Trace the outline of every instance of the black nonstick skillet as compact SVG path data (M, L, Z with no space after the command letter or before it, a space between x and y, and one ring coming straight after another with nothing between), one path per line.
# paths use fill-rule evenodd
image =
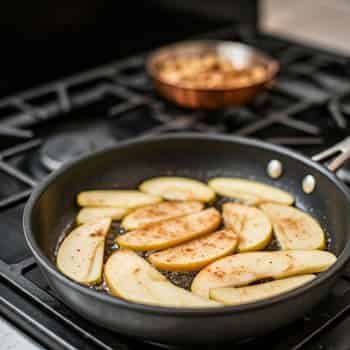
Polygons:
M350 256L350 195L346 186L327 168L299 154L281 147L250 139L227 136L188 134L173 134L156 137L149 137L120 143L115 147L86 156L63 167L47 178L33 193L25 209L24 228L27 242L38 263L53 289L64 302L84 317L111 330L148 340L166 344L220 342L265 334L300 317L326 296ZM81 191L90 189L135 188L145 179L168 174L191 177L204 181L217 176L231 176L253 179L282 188L294 194L297 206L311 213L326 231L329 239L329 249L337 255L338 261L328 270L309 283L293 291L262 301L238 306L202 309L180 309L137 304L123 300L78 284L66 277L57 270L54 261L54 251L59 237L68 225L73 221L78 209L75 203L75 197ZM349 139L319 156L315 160L330 156L337 151L342 152L329 166L334 172L349 156ZM284 168L279 178L275 166Z

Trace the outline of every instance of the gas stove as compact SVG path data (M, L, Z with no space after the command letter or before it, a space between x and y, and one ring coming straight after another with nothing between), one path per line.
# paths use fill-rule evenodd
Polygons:
M267 90L248 105L215 112L195 111L180 108L165 101L156 94L144 70L145 54L132 57L20 94L2 99L0 105L0 224L3 238L0 248L0 314L49 349L156 349L157 345L139 341L105 330L80 317L60 302L56 295L48 286L25 243L21 224L23 208L33 188L51 172L60 167L64 163L84 154L139 136L188 131L203 133L205 132L252 137L287 146L308 155L316 153L344 138L350 132L350 59L267 35L248 31L239 31L235 28L227 28L202 36L207 38L241 41L265 51L281 62L281 71L276 80ZM273 334L257 339L249 339L239 344L220 344L220 349L231 348L252 349L258 347L273 349L345 349L350 340L347 330L350 326L350 269L346 270L327 299L307 316ZM350 171L346 167L337 173L345 181L350 181Z

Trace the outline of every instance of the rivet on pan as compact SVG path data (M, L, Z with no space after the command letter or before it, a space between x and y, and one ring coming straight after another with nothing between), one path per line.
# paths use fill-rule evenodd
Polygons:
M313 192L316 186L316 181L313 175L306 175L302 181L302 188L305 193L309 194Z
M282 175L283 169L282 163L278 160L276 160L274 159L269 162L267 166L267 172L270 177L275 179L278 178Z

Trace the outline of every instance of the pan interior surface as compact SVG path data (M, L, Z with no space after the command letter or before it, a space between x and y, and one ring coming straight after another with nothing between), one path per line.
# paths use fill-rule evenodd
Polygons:
M291 192L296 197L296 206L308 212L319 221L329 238L329 250L340 256L343 252L347 242L347 233L350 229L350 206L346 191L330 174L303 158L277 147L251 140L211 136L175 135L124 143L117 147L85 157L57 172L36 192L29 202L28 207L29 240L54 264L54 253L57 242L63 231L72 225L78 210L75 200L77 194L82 191L92 189L134 189L144 180L152 177L172 175L194 178L205 182L211 178L219 176L253 179ZM283 175L278 179L271 179L266 172L267 165L271 159L278 159L283 165ZM302 191L301 182L306 175L313 175L316 180L316 190L311 194L306 194Z

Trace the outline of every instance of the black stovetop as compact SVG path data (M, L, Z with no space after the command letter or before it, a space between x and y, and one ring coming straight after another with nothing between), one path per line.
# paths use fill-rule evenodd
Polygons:
M107 331L81 318L62 304L44 280L25 243L21 226L23 207L34 186L63 162L86 151L90 151L136 136L185 131L222 133L255 137L286 146L309 155L313 154L342 139L350 130L350 59L257 33L239 33L233 29L225 29L202 37L240 40L266 51L281 61L282 69L275 83L265 92L248 105L216 112L192 111L179 108L164 101L156 95L144 71L144 55L136 56L18 95L0 100L0 227L2 239L0 246L0 314L48 347L54 349L152 349L156 346ZM251 339L239 344L219 344L215 348L227 349L252 349L258 347L273 349L298 349L303 346L307 349L346 349L350 343L350 335L347 330L350 326L350 269L347 269L328 298L306 317L270 335L257 339ZM348 172L344 169L338 174L345 179L350 179Z

